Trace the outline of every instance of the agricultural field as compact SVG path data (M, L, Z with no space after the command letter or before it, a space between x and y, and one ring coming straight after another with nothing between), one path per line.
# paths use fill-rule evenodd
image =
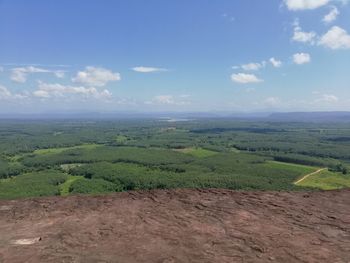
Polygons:
M250 121L241 121L226 119L209 119L174 122L152 119L139 120L73 121L0 121L0 198L8 199L41 196L83 194L98 194L134 190L185 188L219 188L239 190L284 190L293 191L306 190L311 191L321 189L326 190L350 187L350 123L334 123L330 129L327 123L301 123Z
M296 184L300 186L319 188L317 189L330 190L341 189L345 187L350 187L350 183L349 176L344 174L336 173L336 174L327 170L324 170L320 172L312 175L306 178L299 183Z
M175 150L180 152L189 154L199 158L208 157L217 154L217 152L201 148L194 148L188 147L190 148L177 149Z

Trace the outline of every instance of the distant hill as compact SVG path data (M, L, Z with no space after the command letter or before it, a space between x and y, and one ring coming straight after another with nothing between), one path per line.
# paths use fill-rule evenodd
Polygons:
M289 112L287 113L274 113L270 114L268 118L269 120L278 121L299 122L350 122L350 112Z

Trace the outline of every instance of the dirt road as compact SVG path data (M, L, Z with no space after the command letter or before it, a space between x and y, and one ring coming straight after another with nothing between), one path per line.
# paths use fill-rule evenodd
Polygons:
M128 262L275 262L350 262L350 190L304 193L306 192L242 192L212 189L212 190L163 190L144 192L130 192L97 197L85 196L54 197L11 201L0 201L0 262Z
M319 169L316 171L308 174L304 176L300 179L293 183L296 184L297 184L301 182L310 176L315 175L313 174L317 174L327 169L328 168L323 168Z

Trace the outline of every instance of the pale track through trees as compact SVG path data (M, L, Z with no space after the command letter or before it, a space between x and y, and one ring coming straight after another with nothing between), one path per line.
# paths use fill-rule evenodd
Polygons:
M316 171L308 174L304 176L300 179L293 183L296 185L304 180L310 176L317 174L327 169L328 168L323 168L319 169Z

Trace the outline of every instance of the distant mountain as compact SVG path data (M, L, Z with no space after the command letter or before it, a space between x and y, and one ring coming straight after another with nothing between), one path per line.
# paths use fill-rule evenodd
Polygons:
M277 121L298 122L350 122L350 112L342 112L338 111L340 112L297 112L277 113L273 113L269 115L268 120Z

